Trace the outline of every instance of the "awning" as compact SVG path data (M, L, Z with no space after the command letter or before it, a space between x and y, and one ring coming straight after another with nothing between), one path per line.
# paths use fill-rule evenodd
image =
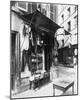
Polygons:
M54 37L55 33L57 31L57 29L61 28L61 26L59 26L59 25L52 21L52 20L51 20L50 19L37 10L36 11L30 14L29 14L26 12L19 9L21 11L21 13L19 13L17 12L17 14L29 25L34 27L36 31L40 30L48 33L48 35L50 35ZM69 35L70 33L65 30L65 35ZM24 13L22 14L22 13Z
M37 10L31 14L26 14L22 16L30 22L30 25L33 25L36 31L37 30L41 30L50 34L53 36L54 36L54 33L57 32L55 31L61 27L54 22L48 18L40 12ZM53 34L51 34L51 33L52 33Z
M55 35L54 34L57 30L58 29L62 27L60 26L53 21L51 20L47 17L37 10L34 12L30 14L25 13L25 11L19 10L24 14L23 17L28 20L28 23L29 21L31 25L35 26L35 29L39 29L44 31L47 32L54 33L51 35ZM64 29L65 33L65 35L69 35L70 33Z

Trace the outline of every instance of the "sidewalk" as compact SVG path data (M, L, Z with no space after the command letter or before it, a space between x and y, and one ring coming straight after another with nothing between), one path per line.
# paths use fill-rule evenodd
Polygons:
M49 83L45 85L38 89L34 90L28 90L24 92L14 95L13 98L21 98L34 97L47 96L52 96L53 94L53 92L52 83Z
M14 95L12 98L23 98L36 97L50 96L53 96L53 82L51 82L43 86L38 89L34 90L28 90L24 92ZM77 94L77 84L76 86L77 80L75 80L77 76L77 68L72 69L70 68L71 69L67 68L60 68L60 71L59 78L63 79L64 78L68 78L66 79L71 78L73 78L75 83L74 84L74 94ZM62 91L56 89L55 91L55 95L57 96L62 95ZM65 95L72 95L72 86L70 89L66 91ZM56 78L52 81L56 81L54 80L58 78ZM70 74L71 74L71 75L70 76Z
M53 82L49 83L39 89L34 90L30 90L17 94L12 97L13 98L23 98L34 97L38 97L49 96L53 96L53 84L52 83ZM62 95L62 91L56 89L55 92L56 97L57 96ZM68 89L65 95L72 95L72 88L69 89L69 91Z

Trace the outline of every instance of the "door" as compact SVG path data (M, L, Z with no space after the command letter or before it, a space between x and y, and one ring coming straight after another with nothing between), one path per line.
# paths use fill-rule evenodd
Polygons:
M15 89L15 81L17 78L20 79L20 37L18 32L14 31L12 31L11 34L11 71L10 69L11 73L11 89Z

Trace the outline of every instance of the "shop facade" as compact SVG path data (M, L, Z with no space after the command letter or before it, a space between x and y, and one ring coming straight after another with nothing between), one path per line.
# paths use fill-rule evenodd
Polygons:
M23 84L24 80L23 83L21 80L25 78L29 80L32 77L34 77L34 78L33 82L34 80L35 82L33 83L38 85L38 82L40 85L40 81L41 79L41 84L45 83L50 81L50 75L51 67L53 67L57 65L57 57L59 60L58 56L61 54L60 59L64 59L65 60L64 58L61 58L61 55L62 57L66 57L64 56L63 55L61 51L59 55L58 52L58 47L59 45L55 36L56 31L61 27L51 20L45 16L40 12L37 10L34 12L30 14L27 14L26 12L19 10L12 9L12 25L11 30L15 30L20 34L19 39L19 48L16 49L21 51L17 54L19 54L19 59L18 57L19 63L19 65L17 73L19 73L19 79L20 87L22 83ZM39 76L36 82L36 80L35 80L35 76L39 75L37 76ZM27 85L27 81L25 84ZM18 80L17 83L18 85ZM36 88L36 85L35 86Z

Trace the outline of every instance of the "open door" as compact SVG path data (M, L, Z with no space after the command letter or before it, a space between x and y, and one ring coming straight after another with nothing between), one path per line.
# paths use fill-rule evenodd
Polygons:
M20 37L19 33L15 31L11 31L11 71L10 69L11 73L11 89L14 90L15 88L15 81L18 79L20 79Z

